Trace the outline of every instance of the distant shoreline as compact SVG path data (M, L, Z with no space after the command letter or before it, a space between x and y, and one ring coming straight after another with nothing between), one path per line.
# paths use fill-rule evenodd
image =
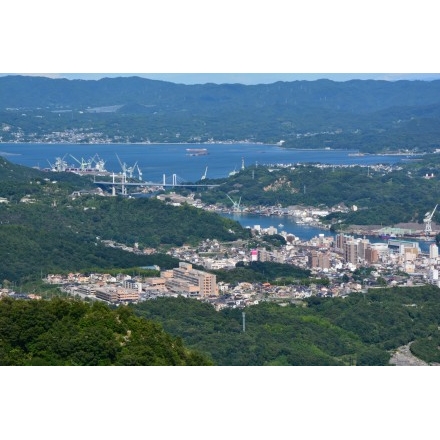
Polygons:
M320 151L343 152L352 152L356 153L360 150L341 148L342 149L332 148L301 148L287 147L273 143L239 141L229 142L147 142L133 142L129 143L125 142L92 142L86 143L64 142L8 142L0 141L0 145L52 145L98 146L101 145L143 145L147 146L164 145L170 146L174 145L178 146L191 145L201 145L206 146L210 145L214 146L223 145L258 145L276 147L284 150L299 151ZM414 157L423 155L427 153L408 153L397 151L392 152L363 153L359 155L366 156L414 156ZM10 153L4 152L4 154L12 155Z
M92 145L234 145L238 144L243 145L257 145L278 146L280 145L275 144L259 142L247 142L243 141L229 142L129 142L90 142L86 143L66 142L41 142L37 141L31 142L8 142L0 141L0 145L30 145L35 144L52 145L85 145L83 146ZM304 151L313 151L316 149L301 149Z
M48 145L73 145L77 146L110 145L166 145L170 146L175 145L179 146L182 145L203 145L205 146L210 145L214 146L221 145L258 145L276 147L286 150L299 151L320 151L343 152L356 152L359 150L354 150L342 148L341 149L329 148L292 148L281 146L282 145L260 142L248 142L244 141L228 142L149 142L136 142L130 143L124 142L120 143L114 142L92 142L86 143L64 142L6 142L0 141L0 145L31 145L35 144ZM362 155L374 156L387 155L408 155L404 153L373 153L375 154L366 153Z

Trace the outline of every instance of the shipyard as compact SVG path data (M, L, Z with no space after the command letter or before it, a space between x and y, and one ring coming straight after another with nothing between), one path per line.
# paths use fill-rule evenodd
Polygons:
M96 154L92 157L86 160L83 158L79 160L71 154L69 156L79 165L74 165L70 164L70 166L66 160L67 154L62 157L56 157L54 162L52 163L48 161L50 168L43 168L42 171L53 172L69 172L74 173L80 175L96 175L100 176L109 175L112 174L105 169L105 161Z

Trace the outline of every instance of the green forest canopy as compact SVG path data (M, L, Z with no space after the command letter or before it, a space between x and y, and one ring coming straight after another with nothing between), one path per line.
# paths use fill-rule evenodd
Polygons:
M391 351L414 340L415 352L428 362L439 362L438 350L440 311L440 288L433 286L418 287L383 289L372 289L366 294L353 294L345 298L324 298L312 297L300 305L287 305L283 307L276 304L263 302L245 309L223 309L218 313L208 304L185 298L161 298L131 306L137 315L160 322L169 333L181 336L186 345L210 356L217 365L388 365ZM242 328L242 311L246 312L246 332Z
M131 310L125 306L112 311L107 305L99 302L89 303L73 300L54 299L50 301L41 300L17 300L5 298L0 301L0 365L23 365L105 366L109 365L128 366L149 366L210 365L211 361L206 357L184 346L180 338L171 336L164 331L161 325L135 316Z

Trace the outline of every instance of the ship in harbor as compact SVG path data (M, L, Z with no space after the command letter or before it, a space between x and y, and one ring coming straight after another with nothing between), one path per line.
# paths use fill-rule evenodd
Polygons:
M98 156L97 154L88 160L87 161L82 158L81 161L70 155L77 163L78 161L79 166L71 165L68 164L65 159L67 154L63 157L56 157L54 164L48 161L50 168L45 168L44 171L59 172L69 172L81 175L106 175L110 174L105 168L105 161Z
M186 151L187 151L187 155L192 156L201 156L208 155L208 150L205 148L187 148Z

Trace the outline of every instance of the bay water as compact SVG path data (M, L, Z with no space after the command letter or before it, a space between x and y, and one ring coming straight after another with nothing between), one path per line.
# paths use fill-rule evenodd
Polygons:
M122 171L120 162L132 168L136 162L142 173L143 181L161 182L165 173L167 182L171 183L172 175L176 174L180 181L196 182L206 173L206 178L226 178L231 171L239 171L242 165L246 167L264 165L308 163L318 163L338 165L351 165L394 164L399 162L406 156L388 155L375 155L353 156L356 152L352 150L298 150L286 149L276 145L242 143L220 144L79 144L61 143L57 144L27 143L0 143L0 155L14 163L37 168L49 168L55 161L57 157L63 158L71 167L79 167L79 162L86 161L96 155L105 161L105 166L108 171L118 173ZM207 149L207 155L192 155L186 149Z
M72 167L79 167L80 162L86 161L95 156L103 160L108 171L118 173L122 171L121 163L130 168L136 165L142 171L142 181L162 183L164 174L167 183L171 183L173 174L177 176L177 181L190 182L198 182L206 172L206 177L214 179L227 177L231 171L239 171L243 164L246 167L264 165L319 163L334 165L353 165L396 164L407 157L402 155L357 155L355 150L293 150L274 145L242 143L196 144L84 144L56 143L47 144L37 143L0 143L0 154L12 163L42 169L51 167L55 162L57 157L62 158ZM293 234L303 240L307 240L323 232L326 236L334 234L315 227L296 223L293 219L286 216L262 216L247 214L223 214L241 223L243 227L259 225L263 228L272 226ZM194 155L186 149L206 149L206 155ZM137 177L136 170L133 175Z

